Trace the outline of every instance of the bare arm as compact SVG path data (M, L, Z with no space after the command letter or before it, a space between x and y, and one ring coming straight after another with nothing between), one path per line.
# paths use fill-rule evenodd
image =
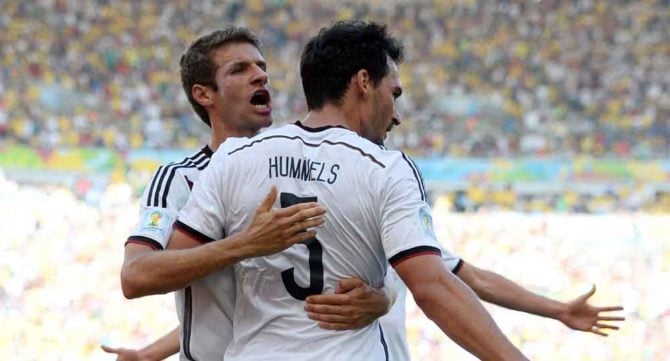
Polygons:
M518 349L512 345L477 299L474 293L455 276L445 268L440 257L433 255L414 256L394 266L397 272L411 291L417 304L431 320L435 322L449 337L469 352L483 360L527 360Z
M463 263L456 274L483 300L507 308L558 320L573 329L591 332L603 336L608 336L599 329L612 329L616 330L620 327L606 323L608 321L623 321L625 317L601 315L600 312L618 311L623 310L621 306L605 307L593 307L586 302L595 292L595 286L588 292L567 303L561 302L538 295L527 290L516 283L496 273L478 268L467 263Z
M236 263L243 259L271 254L281 251L296 243L315 237L315 231L310 229L324 223L325 209L315 203L303 203L280 209L272 209L278 191L273 187L269 194L258 208L250 225L245 231L226 238L195 247L182 249L172 249L156 252L149 252L146 246L130 244L126 246L125 257L121 272L121 282L124 295L128 298L135 298L153 294L167 293L183 288L192 282L217 270ZM177 248L189 247L198 243L191 236L179 230L175 230L170 237L169 244L175 243Z
M117 361L156 361L164 359L179 352L180 348L179 337L179 328L176 328L169 333L165 335L151 344L139 350L123 348L115 348L104 345L100 346L106 353L112 353L117 355Z

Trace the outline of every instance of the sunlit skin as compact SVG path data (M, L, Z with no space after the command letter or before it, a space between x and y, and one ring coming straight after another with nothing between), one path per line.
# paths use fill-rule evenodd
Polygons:
M272 110L269 79L266 62L260 51L253 45L246 43L232 43L217 49L213 52L213 60L218 66L215 75L215 81L217 88L198 84L193 87L194 98L203 106L210 109L209 113L212 126L213 139L210 143L211 150L216 150L223 139L229 136L244 137L251 137L257 134L259 130L272 125ZM259 96L263 104L251 104L255 94Z
M390 130L401 123L401 119L397 109L396 102L402 93L402 89L399 78L397 65L391 58L387 59L389 71L386 76L382 79L377 87L373 87L371 94L372 111L369 117L369 121L363 123L362 135L372 141L381 145Z

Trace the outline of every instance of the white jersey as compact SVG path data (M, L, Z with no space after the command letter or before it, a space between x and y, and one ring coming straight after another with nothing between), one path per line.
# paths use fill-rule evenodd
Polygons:
M284 207L303 202L317 201L327 208L326 222L318 228L318 237L274 255L243 260L234 267L237 288L234 321L234 340L225 353L226 361L249 360L267 360L269 356L274 360L388 360L388 347L379 321L355 331L332 331L321 329L303 311L304 299L311 294L333 293L339 280L346 277L357 277L373 287L382 286L389 262L394 265L414 256L424 254L441 254L441 248L434 235L429 209L418 170L402 152L386 150L342 127L307 129L297 123L267 131L253 138L224 143L214 155L209 168L203 173L184 209L180 212L177 224L204 241L243 231L272 185L276 185L280 193L277 206Z
M392 283L397 292L396 300L387 314L380 318L381 325L387 341L390 356L389 361L407 361L411 360L406 334L406 326L405 322L406 316L406 305L407 289L405 285L393 268L389 267L386 281ZM456 273L462 264L462 260L458 257L453 255L447 251L443 249L443 260L446 267L454 273Z
M175 297L180 325L180 360L221 361L225 348L232 340L232 313L234 305L234 283L232 267L217 272L195 282L183 289L175 292ZM146 188L141 201L140 222L126 243L137 243L149 246L156 250L166 249L179 210L187 203L193 184L198 180L203 169L208 166L212 153L206 145L201 150L179 162L171 163L159 167Z

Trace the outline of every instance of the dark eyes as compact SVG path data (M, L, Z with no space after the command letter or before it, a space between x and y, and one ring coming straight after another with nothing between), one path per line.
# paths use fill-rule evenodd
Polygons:
M246 64L238 64L240 65L233 66L230 71L233 74L239 73L244 71L248 69L250 65ZM267 65L264 63L256 63L255 65L257 66L265 72L267 71Z

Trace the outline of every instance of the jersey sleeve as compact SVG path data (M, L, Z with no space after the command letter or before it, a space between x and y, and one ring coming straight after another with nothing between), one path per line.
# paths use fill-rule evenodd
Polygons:
M441 250L442 254L442 258L443 262L448 270L455 274L459 270L463 263L463 260L458 256L453 254L446 249L442 248Z
M181 177L170 176L170 172L174 172L170 165L165 165L158 168L144 191L140 201L139 221L126 242L146 245L154 249L165 249L169 240L179 210L184 206L190 192L188 185Z
M191 195L186 204L179 213L176 221L174 227L187 234L197 241L204 244L225 237L225 231L223 226L225 211L224 204L222 200L225 196L226 189L223 185L224 179L225 158L223 157L223 153L220 148L212 158L209 165L200 175L199 181L194 185Z
M381 232L383 247L390 264L394 267L403 261L419 255L429 254L442 255L442 248L436 238L433 227L431 211L426 199L420 174L411 161L404 157L397 164L388 170L388 174L385 178L384 188L380 193L382 197L381 202L382 206L381 215Z

